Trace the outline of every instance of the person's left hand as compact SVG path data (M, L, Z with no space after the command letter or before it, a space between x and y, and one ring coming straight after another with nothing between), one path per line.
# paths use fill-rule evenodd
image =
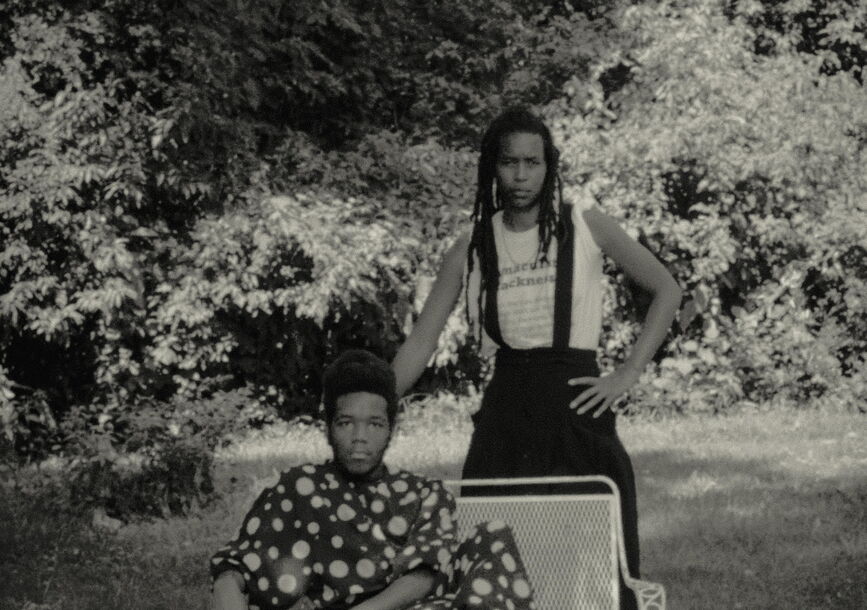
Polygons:
M567 383L571 386L584 385L590 386L569 403L570 408L575 409L577 414L581 415L597 407L593 414L594 419L599 417L606 409L610 409L617 399L627 392L639 380L640 374L630 369L620 368L609 375L598 377L580 377L569 379Z

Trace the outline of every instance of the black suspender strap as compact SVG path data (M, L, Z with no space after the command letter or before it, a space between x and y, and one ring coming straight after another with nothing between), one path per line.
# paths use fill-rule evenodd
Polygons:
M572 220L572 205L564 205L561 209L565 232L561 239L557 240L557 256L554 298L554 313L552 347L557 348L568 348L571 333L574 255L574 226ZM484 293L484 328L489 337L500 347L508 347L502 337L499 321L497 300L500 277L494 232L491 220L488 218L484 241L485 262L481 274L485 284Z
M499 270L495 239L492 220L488 218L483 232L484 266L481 270L481 279L484 285L484 328L489 337L500 347L507 347L502 338L499 321L497 301L499 282Z
M572 220L572 206L563 204L560 212L566 232L557 243L558 256L556 266L556 279L554 295L554 306L553 337L552 344L554 348L568 348L571 332L574 254L574 226Z

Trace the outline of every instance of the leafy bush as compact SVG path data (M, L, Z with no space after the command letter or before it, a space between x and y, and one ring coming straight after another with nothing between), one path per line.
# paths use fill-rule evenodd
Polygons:
M229 442L230 435L244 429L251 418L261 418L263 413L246 391L216 392L211 398L192 402L173 401L169 403L151 401L138 404L134 410L108 406L101 409L93 406L73 409L63 423L67 443L65 448L70 457L69 479L72 504L79 507L98 507L111 517L126 519L135 516L163 516L186 513L191 507L206 502L213 491L214 451Z
M619 23L624 45L597 66L597 82L586 114L577 113L567 97L546 107L562 141L569 188L589 187L632 234L646 242L674 273L688 294L669 345L657 356L656 381L635 391L640 405L679 410L720 410L743 398L760 402L776 396L802 402L852 384L854 372L863 366L867 313L864 308L865 265L859 227L867 224L864 206L864 141L867 125L862 87L850 72L823 73L822 58L792 52L756 56L751 46L756 34L743 19L724 15L715 1L690 4L637 5L625 10ZM609 302L604 342L607 362L618 361L634 339L635 300L620 285ZM626 75L616 89L605 88L602 75L621 67ZM844 398L851 406L860 402L857 390Z
M402 400L402 406L397 423L398 434L412 434L431 430L446 431L466 426L472 415L480 408L481 394L471 387L465 394L461 395L448 392L441 392L429 394L409 395Z
M817 3L631 2L581 4L480 0L429 4L400 1L372 11L351 0L331 1L326 15L318 2L229 2L141 3L130 0L98 0L68 4L11 1L0 7L0 262L0 404L5 436L21 452L35 456L55 448L51 421L89 421L98 440L101 414L115 425L107 442L119 452L138 429L131 416L140 405L200 404L219 392L246 388L287 416L315 413L322 365L347 346L368 347L388 358L411 327L444 250L468 222L478 137L489 119L507 103L535 103L554 127L563 155L567 193L586 187L672 270L688 294L676 327L631 401L635 409L722 411L736 401L829 399L858 405L867 343L863 227L865 108L863 101L864 17L850 0ZM420 390L465 389L485 378L458 310L450 319ZM608 283L602 360L607 368L620 360L636 334L646 300L621 277ZM170 435L155 443L169 461L200 454L170 442Z
M318 403L320 371L342 345L360 344L384 353L396 342L401 309L408 298L414 240L367 201L309 194L253 200L246 209L199 223L189 248L182 254L187 273L176 281L168 281L156 287L151 328L154 346L147 351L148 367L171 374L182 395L194 396L199 380L219 374L233 375L261 388L290 415L302 411L311 412ZM306 401L301 408L292 401Z

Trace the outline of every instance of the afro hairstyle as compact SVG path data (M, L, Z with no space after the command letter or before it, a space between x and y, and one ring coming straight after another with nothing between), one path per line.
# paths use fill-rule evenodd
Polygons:
M327 367L323 375L323 400L326 425L330 427L336 412L337 399L346 394L357 392L367 392L381 396L386 400L389 425L393 427L396 418L398 406L398 398L396 390L396 379L393 371L387 362L366 350L352 349L343 352Z

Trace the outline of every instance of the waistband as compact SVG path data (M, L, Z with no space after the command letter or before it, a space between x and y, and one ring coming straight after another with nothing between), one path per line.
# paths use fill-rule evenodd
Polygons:
M569 403L582 391L581 387L568 385L566 380L576 377L600 375L595 350L545 347L546 348L518 349L501 348L497 352L493 376L483 401L482 409L488 408L500 413L512 413L517 421L526 421L527 409L542 416L533 421L554 422L567 422L595 433L609 436L615 433L615 414L607 409L599 418L594 418L590 412L579 415L568 408ZM564 420L563 413L569 415Z
M495 366L510 366L517 365L524 366L536 364L566 363L580 367L597 367L596 350L572 348L539 347L527 349L499 348L496 353Z

